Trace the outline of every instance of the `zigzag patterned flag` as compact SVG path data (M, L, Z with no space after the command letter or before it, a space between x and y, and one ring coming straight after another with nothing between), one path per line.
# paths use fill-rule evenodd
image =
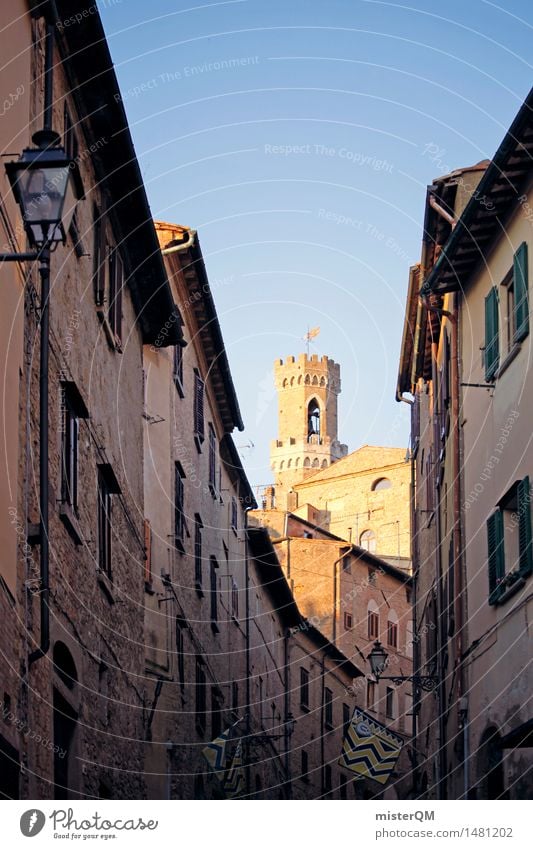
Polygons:
M356 708L346 732L339 764L359 775L369 777L382 784L386 783L396 764L404 741L386 727L364 712Z
M202 754L220 782L224 781L224 772L226 768L226 747L233 725L202 749Z
M224 788L227 797L232 798L236 798L243 792L244 788L245 778L242 751L242 740L239 739L232 762L225 781Z

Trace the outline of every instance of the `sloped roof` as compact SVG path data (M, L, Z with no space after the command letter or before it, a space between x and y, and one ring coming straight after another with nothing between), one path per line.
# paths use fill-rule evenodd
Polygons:
M394 465L403 464L405 460L405 448L398 448L364 445L331 465L327 468L319 470L316 474L309 475L304 480L294 484L293 488L296 490L304 488L308 485L348 475L374 470L378 471Z

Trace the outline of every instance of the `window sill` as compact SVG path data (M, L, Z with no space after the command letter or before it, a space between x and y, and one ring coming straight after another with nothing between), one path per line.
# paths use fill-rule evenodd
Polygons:
M218 496L218 491L217 493L216 486L211 482L209 482L208 487L213 499L213 500L217 500Z
M181 554L185 554L185 547L183 542L181 538L175 537L174 541L174 545L177 551Z
M204 441L204 437L202 437L195 433L194 438L195 443L198 453L202 453L202 445Z
M499 379L507 369L514 359L515 359L521 348L521 342L516 342L506 356L494 375L493 380Z
M61 502L59 508L59 517L71 537L77 546L83 544L83 539L79 527L78 519L75 512L70 505L65 502Z
M216 634L220 632L219 626L218 625L216 621L212 620L211 623L211 629L213 632L213 634Z
M204 597L204 593L202 587L202 585L197 581L195 581L195 590L199 598L203 598Z
M309 706L302 703L301 702L300 707L301 711L305 713L309 713L310 711L310 710Z
M115 603L113 592L113 585L111 580L107 574L100 569L98 569L97 576L97 581L99 586L105 596L107 600L111 605Z
M175 375L173 378L174 385L181 399L182 397L183 399L185 392L184 394L184 389L183 384Z
M489 600L489 603L494 606L502 605L524 587L526 582L524 577L516 572L517 576L513 582L506 586L498 588L498 590L494 592Z

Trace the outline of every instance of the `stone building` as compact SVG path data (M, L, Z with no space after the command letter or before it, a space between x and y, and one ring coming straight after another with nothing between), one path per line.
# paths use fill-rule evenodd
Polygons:
M419 766L419 793L433 798L528 798L531 792L531 681L530 586L532 567L530 476L533 472L529 420L530 398L529 286L528 251L531 247L531 166L533 97L530 93L492 160L436 180L428 190L425 231L420 268L412 270L397 390L413 395L413 453L417 479L414 522L414 565L417 648L414 659L419 669L432 668L440 681L437 702L430 696L418 696L417 747L424 757ZM423 636L431 621L439 625L430 641Z
M366 445L348 455L348 447L338 441L338 396L341 390L340 367L329 358L301 354L298 358L290 357L275 362L275 373L278 396L278 438L271 443L271 464L275 481L274 485L265 487L260 494L261 506L269 510L290 511L344 539L362 546L373 553L393 559L400 568L409 568L410 548L410 469L402 449Z
M149 554L145 586L146 668L151 694L150 744L146 762L148 793L154 798L211 798L221 793L218 780L210 775L201 751L204 746L248 711L247 674L249 663L246 594L246 508L256 505L230 433L243 425L197 234L187 228L161 223L156 224L174 299L183 319L183 343L170 347L145 345L143 361L145 394L144 421L144 482L145 530Z
M3 488L0 515L2 547L0 594L2 710L0 722L1 795L18 798L143 797L144 720L143 639L144 571L142 425L142 345L157 341L165 321L172 324L163 344L178 342L180 329L102 27L97 14L83 15L75 27L62 24L84 8L79 2L47 4L16 3L2 9L2 53L13 85L19 79L21 95L3 119L0 131L3 152L29 146L31 133L42 126L43 74L47 54L52 66L52 125L78 169L83 191L65 245L57 247L51 262L49 401L49 582L43 583L43 546L39 534L39 346L40 286L32 264L2 266L2 344L7 346L1 396L10 398L3 415L9 467L9 486ZM26 245L18 212L9 198L2 206L2 228L6 251L24 250ZM48 54L43 35L48 27L53 53ZM7 181L2 168L1 196L8 195Z
M389 563L293 514L283 514L279 511L252 511L249 516L250 526L264 526L270 536L275 551L302 615L310 625L316 628L365 674L353 684L357 705L368 711L406 741L406 748L390 786L403 798L408 798L412 790L411 765L407 752L411 735L412 717L412 686L410 682L397 685L390 681L376 682L372 677L367 658L376 640L380 640L387 650L389 657L387 674L405 676L412 675L413 638L411 594L412 582L410 576Z

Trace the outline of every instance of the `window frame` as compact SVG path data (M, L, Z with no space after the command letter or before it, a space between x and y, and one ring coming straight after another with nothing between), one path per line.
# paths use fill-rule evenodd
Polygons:
M184 553L185 517L184 500L185 502L185 488L184 481L186 476L180 461L174 461L174 544L177 549Z
M203 592L202 588L203 582L202 542L202 534L203 524L200 515L196 512L194 521L195 523L194 550L194 571L195 588L199 596L203 596Z
M194 369L194 392L193 415L193 432L197 450L201 453L201 447L205 439L205 383L200 374L198 369Z
M179 344L174 345L173 352L173 381L176 389L180 397L183 398L185 393L184 391L183 368L183 345Z
M213 555L210 558L210 610L211 628L215 633L219 633L218 618L218 575L217 577L218 563L216 559Z
M310 673L305 667L301 666L300 669L300 684L299 689L300 707L302 711L309 712L310 710Z
M107 319L111 332L116 347L120 349L122 344L122 303L125 278L125 274L124 263L119 249L115 246L109 252L108 258L109 270L109 293L107 309Z
M209 472L208 483L209 489L213 498L217 497L216 474L217 470L217 442L216 433L213 425L210 421L208 424L208 464Z
M325 728L329 730L333 730L334 726L333 721L333 691L328 687L324 687L324 722Z
M112 492L105 474L99 465L98 473L98 567L101 572L107 576L110 581L113 581L112 567Z

